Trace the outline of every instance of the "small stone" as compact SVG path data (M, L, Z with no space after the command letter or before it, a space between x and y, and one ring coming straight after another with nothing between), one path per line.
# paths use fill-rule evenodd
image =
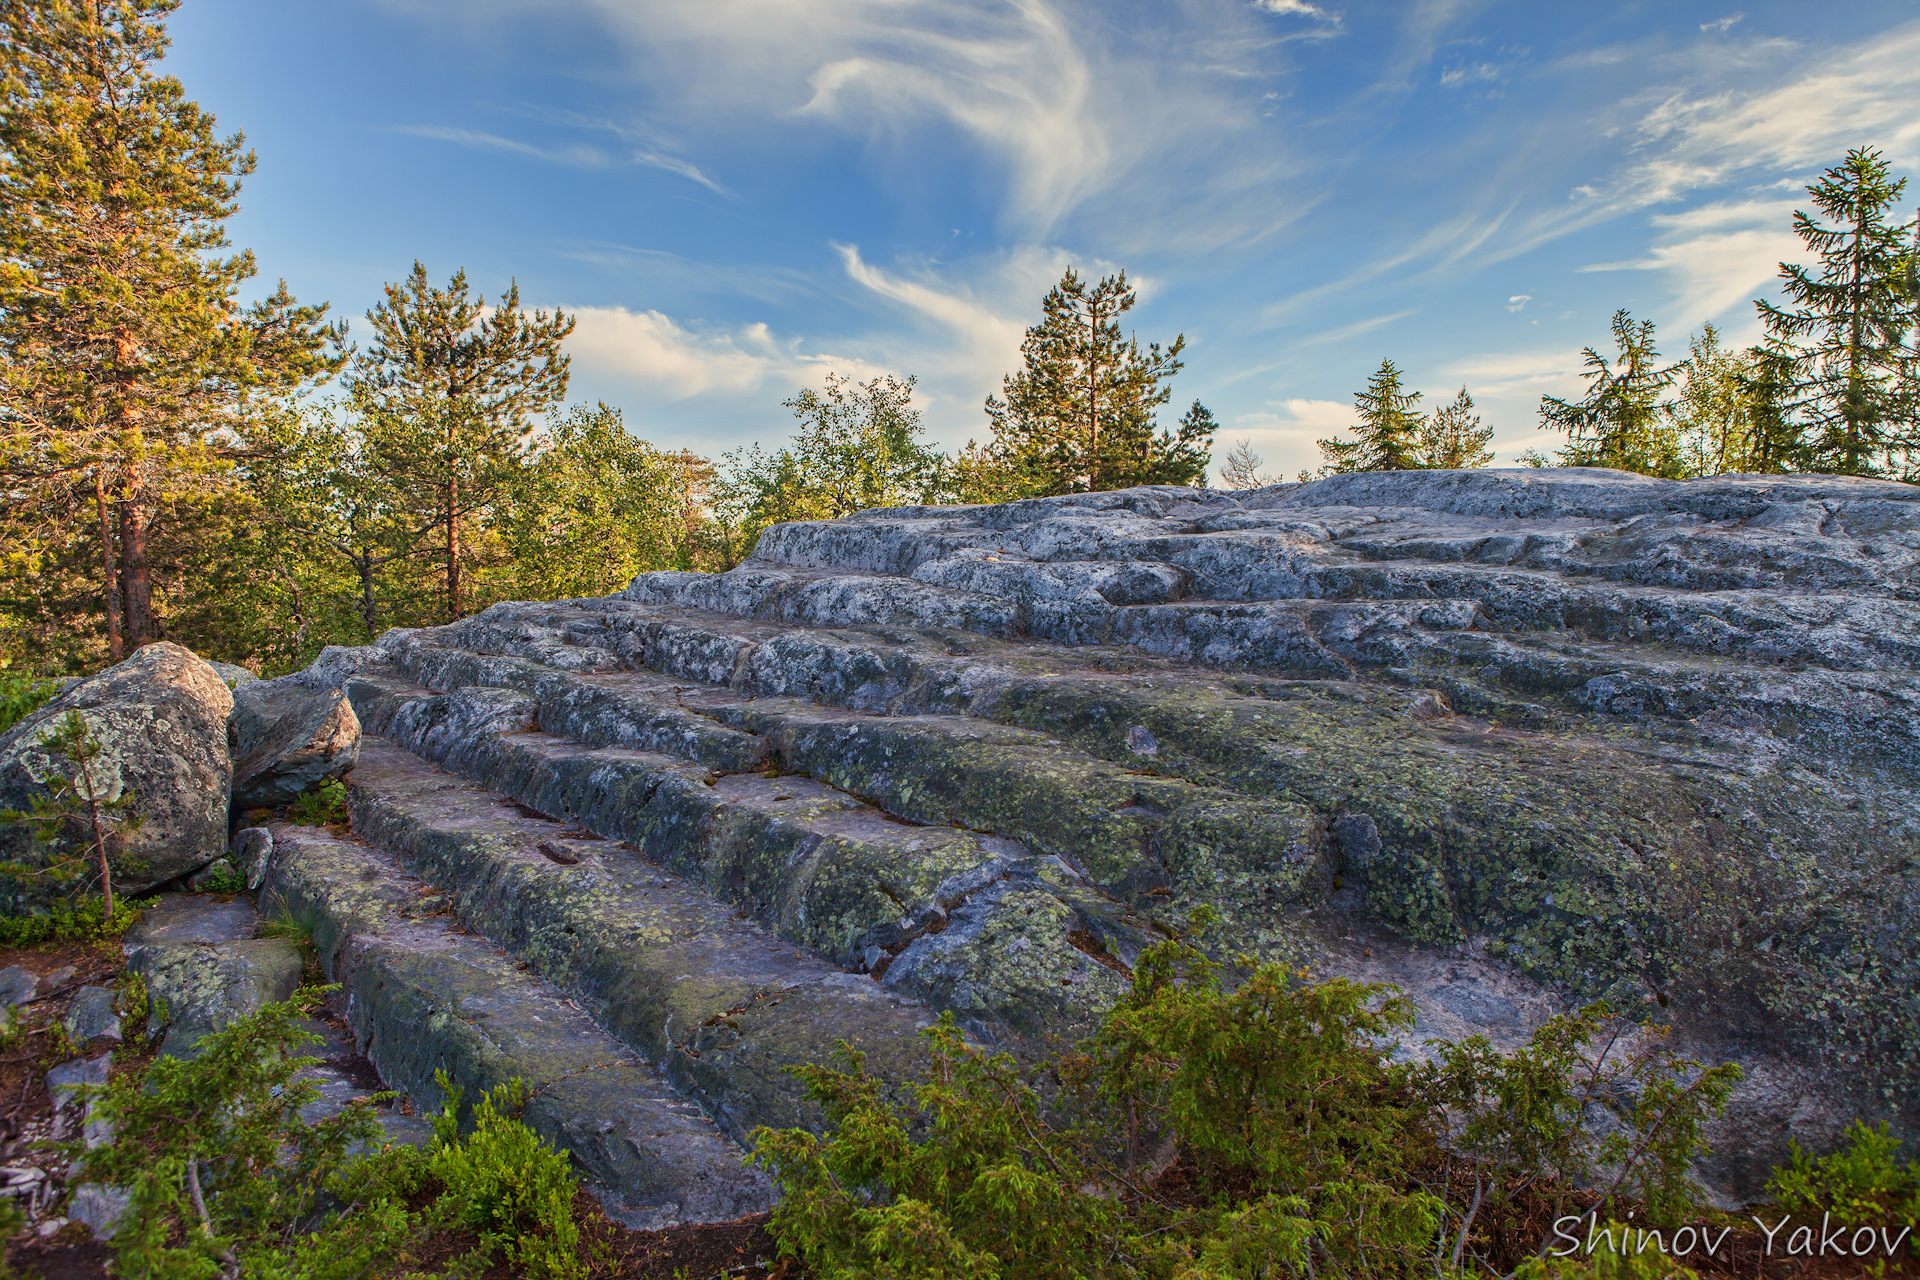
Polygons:
M91 1059L74 1059L55 1067L47 1073L46 1082L57 1116L73 1102L73 1093L79 1087L85 1085L104 1085L109 1078L112 1055L108 1052Z
M117 1044L122 1040L121 1022L115 1010L116 995L112 989L95 986L84 986L77 992L63 1022L68 1034L75 1045L86 1046L96 1039L105 1039Z
M10 1007L24 1003L34 997L40 981L32 972L16 964L0 970L0 1006Z
M68 1224L69 1219L64 1217L55 1217L44 1220L35 1228L35 1232L38 1237L43 1239L48 1238L56 1234Z
M43 990L50 993L58 990L71 980L77 971L73 965L66 965L43 976L41 980L41 986Z
M249 892L257 890L271 864L273 849L273 837L268 829L260 827L241 828L235 835L230 848L230 859L245 875Z
M1136 755L1153 756L1157 754L1158 744L1153 734L1144 725L1133 725L1128 730L1126 742L1128 749Z
M68 1213L72 1220L82 1222L92 1229L94 1239L111 1240L130 1203L130 1193L124 1189L96 1184L84 1184L74 1192Z

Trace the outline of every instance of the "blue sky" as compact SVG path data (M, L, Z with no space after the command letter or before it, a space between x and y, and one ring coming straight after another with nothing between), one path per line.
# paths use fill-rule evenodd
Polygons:
M1583 345L1602 345L1616 307L1655 321L1671 355L1707 320L1738 342L1755 337L1751 301L1799 247L1787 224L1805 184L1852 146L1873 145L1920 179L1920 18L1910 0L1839 5L1272 0L333 0L326 5L184 0L166 67L260 154L230 233L299 294L357 319L418 256L440 280L460 266L490 298L515 277L525 304L577 313L571 398L619 405L631 430L662 446L713 453L789 433L783 399L826 375L916 374L928 429L947 447L987 433L980 402L1016 364L1019 338L1062 268L1129 272L1143 299L1129 317L1143 341L1188 338L1174 409L1201 398L1224 424L1215 452L1247 437L1276 473L1318 464L1313 440L1351 421L1351 394L1386 356L1433 402L1466 385L1493 426L1501 459L1554 442L1536 431L1538 396L1573 391Z

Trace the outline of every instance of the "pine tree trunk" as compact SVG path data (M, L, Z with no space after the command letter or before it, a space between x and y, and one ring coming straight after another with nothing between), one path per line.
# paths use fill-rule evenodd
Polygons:
M114 539L106 502L104 468L96 468L94 478L96 512L102 559L102 596L110 659L110 663L117 664L125 657L122 633L118 578L115 569Z
M135 649L159 640L153 609L148 544L150 524L147 513L137 494L119 501L122 580L127 648Z
M447 559L446 582L449 622L457 621L461 616L461 551L459 539L457 506L459 498L458 480L452 480L447 484L446 513Z

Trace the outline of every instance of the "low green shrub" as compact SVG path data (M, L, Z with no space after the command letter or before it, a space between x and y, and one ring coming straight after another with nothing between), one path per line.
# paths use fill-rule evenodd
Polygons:
M479 1253L487 1258L498 1252L514 1265L515 1274L534 1280L577 1280L587 1274L580 1260L580 1233L571 1208L577 1185L565 1154L548 1147L517 1117L526 1103L526 1082L514 1079L480 1099L474 1109L474 1131L462 1142L456 1120L461 1094L441 1072L436 1077L449 1098L442 1115L435 1119L436 1143L428 1168L443 1186L443 1201L458 1222L479 1235Z
M341 825L347 821L346 794L344 785L337 777L323 780L311 790L298 794L288 809L288 820L297 824L324 827Z
M1538 1209L1598 1185L1600 1212L1618 1202L1663 1219L1693 1204L1685 1168L1701 1149L1701 1125L1726 1104L1738 1068L1706 1069L1668 1054L1656 1030L1629 1028L1599 1005L1549 1022L1519 1051L1502 1055L1483 1040L1433 1045L1427 1064L1392 1063L1386 1050L1412 1023L1412 1008L1391 988L1337 980L1311 985L1300 972L1241 959L1235 972L1174 940L1142 955L1129 992L1074 1054L1029 1069L969 1045L949 1017L925 1033L931 1066L920 1082L895 1087L868 1075L862 1055L844 1045L839 1065L795 1068L826 1115L826 1132L760 1129L752 1153L783 1190L771 1227L781 1250L823 1280L918 1276L1203 1280L1508 1274L1538 1252Z
M1920 1254L1920 1197L1920 1161L1901 1161L1896 1157L1900 1144L1892 1135L1887 1121L1872 1127L1857 1119L1847 1132L1845 1145L1827 1156L1815 1159L1793 1142L1788 1163L1773 1171L1767 1192L1780 1208L1795 1214L1811 1215L1829 1212L1838 1220L1854 1223L1894 1220L1914 1228L1911 1247Z
M515 1081L480 1101L474 1133L462 1139L455 1119L458 1095L437 1120L431 1149L383 1145L371 1099L358 1099L331 1117L309 1122L300 1113L319 1097L316 1084L300 1074L316 1061L299 1051L317 1039L300 1025L304 1010L324 989L304 988L286 1003L270 1005L200 1040L193 1060L162 1058L85 1091L112 1127L114 1141L96 1148L69 1147L79 1181L118 1186L131 1196L113 1241L116 1275L198 1280L243 1274L256 1280L349 1280L369 1276L408 1276L432 1242L465 1241L445 1275L479 1271L502 1257L532 1280L580 1280L579 1231L570 1207L576 1187L564 1154L551 1151L512 1114L524 1100L524 1083Z
M74 902L55 903L45 914L18 916L0 916L0 947L26 947L118 937L139 918L140 907L116 898L112 919L106 917L104 898L88 897Z

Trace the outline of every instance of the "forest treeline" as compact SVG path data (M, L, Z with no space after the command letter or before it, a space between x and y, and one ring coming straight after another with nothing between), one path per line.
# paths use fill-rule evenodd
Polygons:
M909 503L990 501L1152 484L1206 485L1216 422L1198 400L1164 425L1186 340L1143 344L1121 324L1137 297L1123 273L1092 281L1071 270L1047 293L1015 370L986 402L987 438L949 456L926 443L908 378L828 379L782 402L795 419L790 440L710 457L656 448L625 430L618 407L568 403L570 316L523 308L513 283L489 297L456 272L442 284L419 262L374 300L360 347L325 305L301 302L282 283L250 306L239 300L259 265L223 233L255 156L159 70L171 0L132 0L118 5L7 5L0 15L0 543L0 672L50 674L92 670L160 637L273 674L302 666L327 643L365 643L387 627L443 623L502 599L603 595L650 568L731 568L767 524ZM1748 351L1727 350L1709 326L1682 362L1662 366L1651 324L1615 316L1613 356L1589 349L1583 399L1541 401L1542 421L1567 436L1558 463L1617 466L1665 476L1813 469L1914 478L1916 247L1893 212L1904 187L1876 152L1861 150L1824 176L1795 225L1820 265L1782 268L1785 306L1761 305L1767 340ZM1465 390L1430 414L1387 360L1357 396L1353 438L1322 441L1327 471L1487 465L1491 435ZM1218 479L1233 489L1273 482L1244 443L1227 454Z

